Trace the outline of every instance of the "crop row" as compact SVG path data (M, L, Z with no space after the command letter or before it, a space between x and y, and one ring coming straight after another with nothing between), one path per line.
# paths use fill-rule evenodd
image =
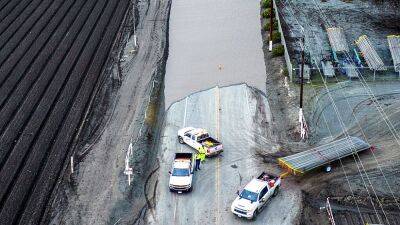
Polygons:
M127 9L129 1L121 0L90 0L86 1L74 0L24 0L20 1L4 0L0 2L0 116L0 224L38 224L42 218L44 211L67 156L84 112L107 60L113 43Z

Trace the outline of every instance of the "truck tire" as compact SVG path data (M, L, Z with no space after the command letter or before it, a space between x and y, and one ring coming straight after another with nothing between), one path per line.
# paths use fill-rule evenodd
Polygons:
M191 186L188 190L188 192L192 192L193 188L193 186Z
M178 140L180 144L184 144L183 138L180 136L178 136Z
M273 197L277 196L279 192L279 187L281 186L277 186L275 190L274 189Z
M253 217L250 219L254 221L255 220L256 220L258 213L259 215L259 211L260 210L256 209L253 214Z

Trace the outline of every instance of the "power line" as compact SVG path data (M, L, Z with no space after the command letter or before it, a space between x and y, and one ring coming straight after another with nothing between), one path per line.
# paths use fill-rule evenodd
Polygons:
M377 198L379 203L386 218L387 221L387 218L382 206L381 202L379 200L369 178L367 173L366 172L363 164L357 153L357 157L359 158L361 165L362 166L364 171L371 186L374 193ZM389 188L396 203L397 204L398 204L396 198L395 198L392 190L391 189L390 185L389 185L385 176L380 166L378 161L376 159L375 155L372 150L373 155L375 160L381 172L384 177L385 181ZM355 115L353 114L365 138L366 138L366 136L364 132L359 124L359 123ZM346 97L346 102L347 102L350 108L351 108L347 98ZM319 9L322 13L319 15L324 15L324 13ZM322 79L323 79L325 83L325 81L321 74ZM315 1L314 2L316 5Z
M342 169L345 176L345 178L349 187L349 189L353 198L354 200L355 198L354 192L353 190L349 179L345 169L342 161L340 157L339 160ZM330 134L331 138L333 138L331 130L329 128L328 124L324 115L323 114L324 121ZM359 208L357 201L355 201L356 206L360 217L364 224L364 221ZM293 18L295 18L298 24L302 29L302 33L304 34L304 29L300 24L297 19L293 13ZM290 33L294 34L290 27L291 26L288 26ZM282 18L287 22L286 18L282 14ZM301 48L304 49L304 47L305 46L301 45ZM316 92L314 88L313 88L314 91L316 95ZM277 13L279 13L277 8ZM280 15L278 14L277 14L278 16ZM282 3L284 4L283 1ZM284 7L287 8L289 7ZM337 152L338 154L338 151Z
M381 166L376 158L375 153L372 151L371 151L373 155L375 161L387 185L398 208L400 209L399 203L398 202L394 195L394 193L388 182L386 177L381 167ZM357 70L357 71L360 75L362 79L368 87L371 93L375 99L376 103L378 104L381 110L385 113L383 109L379 104L375 96L370 88L366 82L364 78L361 73ZM367 138L364 131L361 126L358 119L357 118L354 113L353 111L352 114L354 117L359 128L362 133L367 142ZM347 57L347 58L351 59L351 61L353 65L355 64L354 61L349 54L350 53L345 52ZM322 8L319 7L317 3L313 0L315 4L316 4L320 11L323 15L325 14L322 9ZM396 131L393 125L387 116L386 114L387 119L390 123L392 126L394 131ZM347 98L346 99L347 104L349 107L350 110L351 108L350 104ZM396 138L396 135L392 133L395 138ZM363 84L364 90L365 88ZM361 82L362 84L364 83L362 82ZM388 124L387 124L388 126L390 125Z
M337 114L344 132L345 133L348 135L348 133L345 129L343 121L341 119L335 103L329 91L329 89L326 84L326 82L322 75L321 71L319 69L318 64L317 66L319 71L322 79L323 79L326 90L327 89L329 97L330 97L334 105L334 108ZM357 153L357 156L364 171L365 175L366 175L370 185L376 197L377 197L376 193L370 180L367 173L366 172L363 164ZM357 163L357 161L354 155L353 156L354 158L356 163L365 187L366 187L369 196L370 196L372 205L373 205L375 212L377 213L374 205L372 201L372 199L370 195L369 194L368 188L367 188L361 172ZM380 205L385 216L386 218L386 215L381 205L381 203ZM298 21L296 17L295 17L293 12L293 17ZM379 198L377 198L379 202L380 203ZM378 218L380 217L377 214ZM300 27L302 27L301 24ZM322 13L321 15L323 15Z

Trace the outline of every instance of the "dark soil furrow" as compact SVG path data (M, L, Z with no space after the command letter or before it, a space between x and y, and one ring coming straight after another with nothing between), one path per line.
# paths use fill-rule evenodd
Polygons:
M63 11L69 8L72 2L59 0L54 2L54 3L35 25L31 33L30 31L23 41L22 40L10 55L6 56L8 63L4 64L4 66L0 68L0 73L3 73L7 77L5 81L0 87L0 108L2 108L4 102L15 88L18 83L24 76L26 70L30 65L31 63L36 57L43 45L48 39L52 35L53 30L46 30L42 32L45 28L52 28L46 25L51 21L57 22L57 18L53 17L57 14L63 17ZM40 34L47 37L40 39L36 41ZM59 10L62 5L62 1L67 4L63 4L64 8L61 8L61 13ZM17 70L13 73L9 73L13 71L13 70ZM24 53L29 52L29 55ZM24 59L21 61L21 57Z
M14 20L18 18L18 16L21 16L21 14L29 5L32 1L32 0L19 1L11 0L9 4L8 4L3 8L1 9L0 14L0 22L1 20L0 29L0 34L2 34Z
M29 90L29 89L40 74L38 71L42 70L54 52L54 51L65 34L76 15L80 7L75 6L71 12L72 1L66 1L62 8L57 13L55 18L54 16L48 25L37 38L37 40L32 44L28 50L22 51L18 49L18 53L14 52L9 59L12 58L16 61L18 61L18 56L14 58L14 55L22 54L24 56L19 61L13 72L9 77L10 80L15 80L19 76L19 82L10 88L8 84L5 88L0 88L0 108L2 111L2 117L0 120L0 134L2 133L5 127L4 122L10 120L10 115L14 114L14 110L19 107L19 103L27 93L22 90ZM68 16L64 19L66 13L72 13L72 18L68 17ZM5 104L12 105L12 110L7 108L9 107ZM15 95L16 91L20 95ZM27 52L31 54L24 54ZM43 51L44 48L47 52ZM81 6L83 3L79 3Z
M42 224L44 214L57 181L62 173L78 128L84 122L82 118L98 88L98 82L106 77L104 68L108 59L130 1L120 0L111 1L103 0L90 0L86 1L72 0L28 0L16 1L0 0L0 61L0 220L0 224Z
M2 66L8 57L21 42L26 36L34 31L33 29L38 21L45 16L48 9L55 5L56 9L61 2L56 1L52 2L51 0L44 0L36 9L32 15L23 23L15 33L9 33L10 36L6 35L4 37L0 37L0 44L2 49L2 53L0 56L0 66ZM6 75L0 75L0 85L3 85L3 83L6 78L7 73ZM35 33L31 34L35 36Z
M88 97L78 95L79 90L82 86L84 80L91 77L86 66L93 62L93 54L98 50L99 42L105 34L104 32L110 19L111 19L117 5L115 1L109 1L107 9L101 16L101 19L92 34L89 41L81 55L81 57L73 72L64 89L51 111L48 112L46 121L43 122L44 127L41 131L41 134L35 144L32 146L33 150L26 164L24 169L17 182L21 182L26 183L28 178L28 185L33 185L29 188L24 189L29 192L23 200L24 204L31 197L34 199L37 197L31 195L32 188L36 184L38 176L43 172L48 182L51 181L47 175L52 171L43 170L43 167L48 163L56 163L59 168L62 166L62 162L49 162L48 157L53 157L57 158L67 152L69 146L55 146L58 150L55 152L51 151L52 142L54 143L59 132L62 131L66 132L62 139L68 138L74 135L76 126L72 131L70 130L61 129L63 125L70 126L80 122L78 117L78 121L66 120L69 111L74 109L74 100L77 102ZM30 163L35 164L35 176L32 176L32 173L24 173L31 168ZM90 84L94 87L96 80L91 79ZM33 201L35 209L38 203L36 200ZM42 150L43 146L46 146L45 155ZM37 165L36 160L40 158L41 163ZM25 222L21 222L20 224L25 224ZM19 195L15 197L18 197L20 201ZM24 207L20 210L23 211ZM94 78L97 78L96 74ZM90 88L88 91L92 91ZM52 138L49 140L49 136Z
M0 47L1 51L5 51L6 50L6 46L5 46L11 38L21 38L21 32L25 32L27 30L22 30L24 29L26 25L24 24L29 24L32 20L31 21L31 16L38 16L35 12L43 10L43 4L41 3L50 4L49 0L35 0L30 4L28 5L21 15L17 15L19 16L11 23L5 29L0 36ZM3 62L4 61L0 61L0 66ZM0 83L2 83L2 79L0 79ZM24 28L21 27L24 26Z
M10 146L12 150L0 173L0 185L3 187L9 187L1 189L0 196L0 207L2 207L10 191L14 190L15 178L18 176L26 161L29 157L33 149L31 147L39 137L40 131L43 127L47 119L47 113L51 111L57 99L67 84L70 78L71 72L79 61L78 60L84 49L95 26L99 20L100 16L105 8L104 1L101 1L91 16L86 22L85 27L89 29L83 29L78 37L58 71L55 75L57 78L52 81L46 93L41 99L41 101L38 105L33 114L27 114L32 116L25 124L26 126L23 131L10 129L16 127L12 126L9 130L14 131L10 135L22 134L16 139L18 140L14 146ZM16 118L15 123L16 126L21 127L20 119ZM52 140L46 136L48 133L43 133L47 142ZM20 111L22 116L27 116L26 111ZM5 136L5 141L15 139ZM40 163L43 158L37 158ZM59 119L56 118L55 121L49 120L53 123ZM44 149L46 145L39 146ZM41 151L42 156L46 151ZM31 171L32 167L27 170Z
M7 0L2 0L1 2L0 0L0 20L2 20L2 17L1 16L7 15L9 13L6 11L4 11L4 9L6 6L11 7L7 5L9 5L9 3L13 3L11 2L15 3L15 6L18 2L17 1Z
M120 1L117 9L112 17L111 24L109 24L101 43L96 50L96 54L92 59L91 67L88 70L79 90L75 95L79 97L68 110L69 111L60 129L55 142L52 145L49 157L44 167L42 168L40 176L38 176L34 187L30 189L33 192L28 196L31 196L27 204L23 219L20 222L20 224L36 224L38 220L31 220L27 221L25 217L31 218L30 213L39 207L43 211L44 207L48 200L48 195L43 193L51 192L60 173L62 164L66 159L70 145L74 137L74 134L79 124L82 115L97 82L106 61L111 48L111 46L117 32L127 6L130 3L124 0ZM50 182L42 182L44 181L52 181Z
M3 93L0 93L0 107L8 95L13 89L15 84L21 79L22 79L26 69L31 63L35 58L41 48L46 41L52 34L52 30L46 29L52 27L48 26L51 21L55 21L59 20L55 15L59 13L61 17L64 10L69 8L71 1L65 1L57 0L51 5L43 15L36 23L33 27L31 31L27 34L23 40L17 44L15 44L15 48L6 56L7 52L4 52L1 57L4 57L6 62L0 68L0 72L4 78L3 82L0 85L0 91ZM10 74L15 71L16 72L22 73L22 75L16 75ZM46 35L46 39L42 37ZM29 55L24 53L29 52ZM38 40L39 37L43 38ZM28 62L24 61L28 60Z
M67 72L70 76L64 82L62 87L58 89L58 93L52 100L59 99L49 106L48 102L54 102L42 100L38 108L35 112L34 119L36 127L40 127L40 132L36 133L34 141L29 147L31 150L28 156L24 161L23 167L17 177L15 182L13 182L14 186L8 196L0 213L0 221L6 223L15 223L21 213L25 203L29 198L29 192L40 169L46 161L46 159L50 154L47 149L52 142L59 129L62 124L65 114L70 108L75 96L76 92L80 86L85 73L98 44L102 37L105 28L116 4L116 1L111 1L106 8L103 7L100 13L92 20L87 21L95 25L93 30L84 30L83 33L87 33L84 40L80 44L82 48L80 53L75 52L75 63L69 63L74 65L72 73ZM100 5L104 4L104 0L98 3ZM45 107L40 107L44 103L46 103ZM28 126L34 123L29 123ZM67 71L61 70L65 73Z
M13 100L10 100L10 104L5 106L1 111L2 115L0 119L0 127L8 128L1 133L0 140L0 148L4 149L0 153L0 171L2 171L5 161L8 157L9 152L13 149L12 145L16 143L12 140L18 140L21 134L20 130L28 123L32 115L33 110L38 106L38 102L43 98L45 92L44 91L48 89L50 84L54 85L56 81L53 81L54 77L61 80L63 78L56 74L60 67L71 47L78 37L78 35L84 27L88 29L91 27L85 27L85 22L94 9L94 5L95 1L89 1L81 9L82 1L77 5L72 12L64 22L60 28L59 32L56 32L45 51L40 52L42 53L36 59L44 59L43 64L33 66L25 76L29 77L33 74L40 75L38 80L33 84L31 90L26 95L24 100L18 108L16 112L12 111L14 100L23 97L18 94L12 96ZM15 157L23 157L24 153L27 149L18 151L19 156ZM69 65L68 63L64 63L61 70L67 70ZM48 53L52 51L57 48L52 55ZM72 57L73 53L69 53L69 57ZM2 180L0 175L0 184L2 184ZM63 43L59 47L57 43ZM80 14L76 17L78 10ZM2 195L0 189L0 200ZM64 35L65 32L70 35ZM72 25L70 24L74 21ZM46 66L42 68L45 64Z

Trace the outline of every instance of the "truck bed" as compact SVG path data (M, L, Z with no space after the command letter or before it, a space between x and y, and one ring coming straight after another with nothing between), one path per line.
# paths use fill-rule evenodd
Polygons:
M266 172L262 172L261 175L260 175L256 178L260 180L265 180L263 179L266 174L269 178L270 179L278 180L279 177L277 175L268 173Z
M200 142L203 146L208 147L213 147L217 146L221 144L220 142L211 137L209 137L207 138L200 141Z
M175 153L175 160L179 159L177 160L182 159L182 160L184 159L191 160L193 156L193 153Z

